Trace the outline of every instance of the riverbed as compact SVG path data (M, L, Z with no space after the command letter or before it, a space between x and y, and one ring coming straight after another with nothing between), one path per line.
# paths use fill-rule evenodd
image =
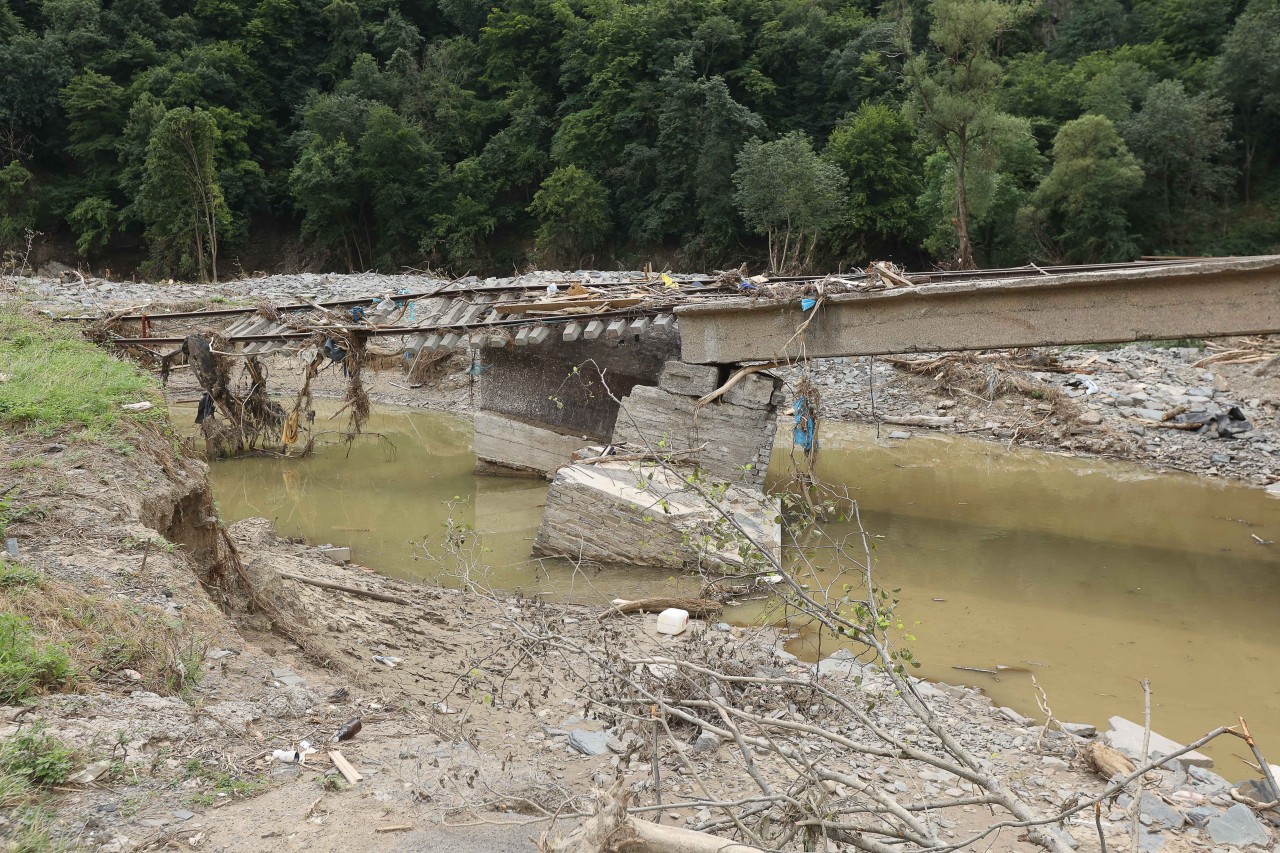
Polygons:
M872 428L830 422L824 425L818 472L826 482L843 484L856 499L873 541L877 582L902 591L896 612L926 678L980 686L1000 703L1034 714L1033 673L1059 719L1103 725L1110 714L1142 718L1141 677L1152 682L1154 728L1183 741L1243 714L1257 733L1280 733L1280 704L1270 667L1280 649L1280 544L1280 502L1258 489L1186 475L1157 474L1138 466L1018 450L954 436L918 436L905 441L877 438ZM351 447L328 445L306 460L248 458L211 465L216 500L226 522L257 515L273 519L282 535L349 546L356 561L386 573L430 583L458 584L460 572L497 590L596 602L697 589L697 580L633 568L581 569L568 563L528 558L548 486L541 480L473 476L470 422L452 416L379 407L367 428L391 442L365 436ZM1229 777L1244 774L1230 743L1214 753ZM728 622L761 618L758 601L726 611ZM817 577L830 580L842 561L818 556ZM813 637L803 634L789 647L798 654L817 653ZM789 461L780 443L771 476L784 479ZM823 533L836 538L854 532L853 526L831 522ZM448 536L463 559L443 548ZM174 419L190 422L185 407Z

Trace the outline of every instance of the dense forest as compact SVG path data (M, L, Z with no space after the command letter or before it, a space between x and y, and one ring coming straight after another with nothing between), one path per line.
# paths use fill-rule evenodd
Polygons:
M506 270L525 265L634 265L656 257L673 267L710 268L747 259L774 269L847 267L886 257L912 267L1112 261L1154 254L1248 254L1280 250L1280 0L550 0L165 0L0 0L0 252L23 253L33 234L62 243L92 267L136 257L145 275L210 278L235 272L237 261L269 237L312 268L389 270L428 265L458 271Z

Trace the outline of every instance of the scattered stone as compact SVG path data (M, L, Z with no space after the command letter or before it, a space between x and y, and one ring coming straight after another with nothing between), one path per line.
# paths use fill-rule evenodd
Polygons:
M694 744L693 751L698 754L703 754L716 751L719 747L721 742L719 736L711 732L704 731L699 735Z
M1087 425L1098 425L1102 423L1103 419L1101 414L1093 411L1085 411L1080 414L1077 419L1081 423Z
M1207 823L1207 830L1214 843L1236 846L1256 845L1261 846L1268 844L1271 839L1264 826L1247 806L1240 804L1234 804L1222 815L1209 819Z
M1139 810L1140 815L1148 816L1154 824L1163 829L1178 829L1186 822L1182 813L1168 805L1153 793L1149 792L1144 792L1140 801Z
M1223 810L1212 806L1202 805L1188 809L1186 813L1186 818L1193 826L1200 827L1205 827L1209 821L1224 814Z
M568 732L568 745L576 751L584 755L593 756L604 755L609 749L608 744L609 736L607 732L598 732L579 729L573 729Z
M106 773L110 767L110 762L107 760L99 760L88 765L81 771L68 777L68 781L75 784L88 784L95 781Z
M892 440L905 440L911 438L911 433L906 431L896 430L889 433L887 437Z
M186 821L195 817L195 813L181 809L180 809L173 812L175 818L181 821Z
M1011 722L1024 726L1030 726L1035 724L1035 720L1020 713L1010 707L1001 706L995 711L998 715Z
M1097 731L1095 726L1091 724L1073 723L1061 723L1062 730L1069 734L1077 737L1088 738L1096 737Z

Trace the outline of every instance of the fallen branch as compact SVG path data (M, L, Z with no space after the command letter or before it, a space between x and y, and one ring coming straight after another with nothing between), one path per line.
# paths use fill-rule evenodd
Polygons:
M402 605L411 605L410 601L401 597L324 581L316 580L292 574L280 572L278 576L297 582L325 589L342 592L375 600Z
M774 361L756 365L750 365L739 369L721 386L714 391L698 399L695 406L700 408L719 398L730 390L745 377L754 373L788 365L788 361Z
M880 419L884 423L897 425L935 428L953 425L957 419L953 416L886 416Z
M615 604L598 616L599 620L618 615L640 612L660 612L665 609L676 608L686 610L693 616L717 614L722 611L723 606L720 602L710 599L667 597L656 597L624 602Z

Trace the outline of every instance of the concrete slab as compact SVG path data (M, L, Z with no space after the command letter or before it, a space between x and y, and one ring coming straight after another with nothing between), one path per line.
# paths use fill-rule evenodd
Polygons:
M740 562L738 547L743 541L717 510L689 487L682 475L651 463L613 462L592 465L578 464L561 469L553 480L533 549L534 556L561 556L611 564L638 565L675 569L700 566L732 568ZM721 504L756 543L775 556L781 551L781 530L774 520L779 512L778 501L752 489L729 487Z
M520 471L533 472L550 480L563 465L570 464L574 451L591 442L590 437L555 431L544 426L479 409L474 415L474 451L478 461Z

